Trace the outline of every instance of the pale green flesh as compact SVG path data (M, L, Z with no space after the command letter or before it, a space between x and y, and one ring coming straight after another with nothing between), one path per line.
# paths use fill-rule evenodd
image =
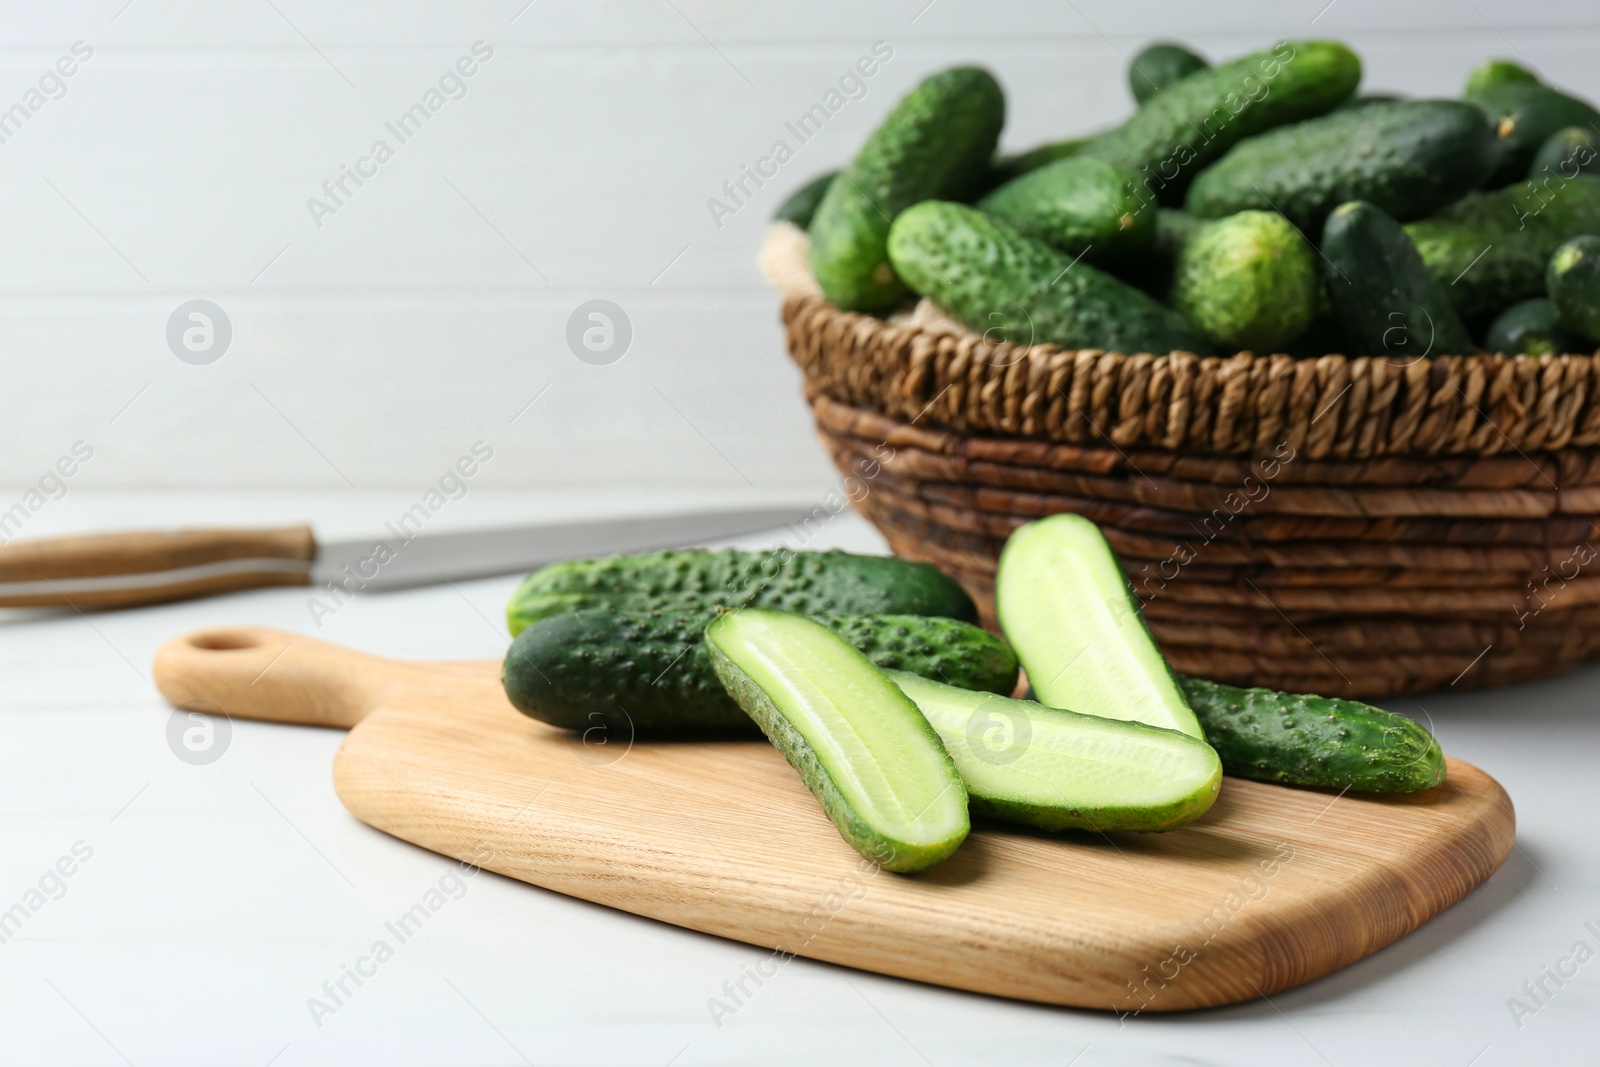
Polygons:
M1205 739L1201 728L1139 614L1118 561L1096 525L1077 515L1059 515L1022 527L1012 534L1002 553L996 583L996 603L1002 630L1016 651L1036 695L1046 705L1090 715L1141 722Z
M800 616L768 611L739 611L717 622L716 645L758 686L807 744L845 801L863 818L889 837L912 844L932 844L947 840L954 830L967 824L966 796L947 756L915 706L887 676L851 646L819 624Z
M889 675L916 704L940 735L975 802L1059 810L1058 823L1097 829L1160 829L1186 822L1207 810L1217 794L1222 774L1220 759L1208 745L1179 733L958 688L893 670Z

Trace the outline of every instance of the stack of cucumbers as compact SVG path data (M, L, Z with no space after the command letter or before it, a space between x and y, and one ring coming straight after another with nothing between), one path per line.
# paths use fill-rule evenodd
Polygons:
M919 871L951 855L969 831L969 812L1047 830L1154 831L1174 829L1206 813L1218 794L1223 773L1292 785L1377 793L1428 789L1444 780L1445 762L1434 737L1409 719L1351 701L1234 687L1173 674L1152 641L1114 553L1093 522L1061 514L1018 529L1004 549L997 581L997 607L1006 639L979 628L974 602L957 583L928 564L835 552L669 551L556 564L529 575L507 607L513 640L502 677L510 703L535 719L573 731L602 729L630 739L764 735L786 756L847 842L889 871ZM1014 699L1021 661L1037 700Z
M1133 57L1127 75L1138 109L1118 127L997 157L1006 101L994 76L979 67L955 67L927 78L898 103L845 169L812 179L780 208L777 217L809 231L811 267L826 298L844 309L885 314L920 295L990 341L1147 353L1421 356L1498 352L1536 355L1596 349L1600 336L1600 111L1514 62L1490 59L1470 73L1461 99L1410 99L1360 92L1360 57L1339 41L1297 39L1217 65L1177 43L1154 44Z

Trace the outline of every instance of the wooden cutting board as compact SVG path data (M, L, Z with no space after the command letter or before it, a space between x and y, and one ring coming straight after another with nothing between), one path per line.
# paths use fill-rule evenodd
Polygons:
M1514 808L1499 784L1471 765L1451 759L1447 784L1426 793L1382 799L1227 780L1215 808L1195 824L1166 834L1055 834L981 823L951 860L913 877L880 872L845 845L783 757L765 742L649 743L592 731L586 738L545 727L510 708L499 686L499 661L435 663L390 661L274 629L234 628L197 632L166 643L154 661L160 690L178 706L248 718L352 728L333 763L341 801L362 821L403 839L547 889L777 951L750 968L766 978L788 954L1005 997L1121 1012L1185 1010L1247 1000L1299 985L1370 954L1439 913L1496 871L1513 847Z

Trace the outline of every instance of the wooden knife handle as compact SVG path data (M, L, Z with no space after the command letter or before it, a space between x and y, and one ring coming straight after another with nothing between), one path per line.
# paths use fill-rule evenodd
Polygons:
M168 532L132 532L39 539L0 546L0 607L115 607L157 603L267 586L308 585L317 547L310 526L301 525L276 529L203 529Z
M280 722L349 728L379 704L395 684L396 672L404 672L410 665L369 655L301 635L260 627L239 626L198 631L167 641L157 652L152 665L155 685L171 703L182 708Z

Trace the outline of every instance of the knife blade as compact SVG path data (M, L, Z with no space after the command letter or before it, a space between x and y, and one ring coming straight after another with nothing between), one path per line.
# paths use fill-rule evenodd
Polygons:
M324 542L311 569L311 584L360 582L362 589L401 588L526 571L551 562L651 549L683 546L775 529L809 514L809 510L776 507L726 511L710 511L469 530L406 537L406 531L389 523L386 537Z
M304 525L262 530L214 529L112 533L21 541L0 546L0 607L121 607L160 603L261 587L335 584L350 592L399 588L519 572L564 559L691 545L770 530L813 517L815 509L796 505L697 511L647 516L523 524L483 529L433 533L387 524L381 536L317 542L311 527Z

